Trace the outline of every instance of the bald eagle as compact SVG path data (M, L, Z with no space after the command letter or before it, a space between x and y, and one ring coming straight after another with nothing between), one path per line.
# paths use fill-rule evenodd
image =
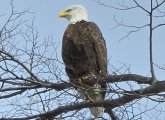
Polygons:
M81 82L81 86L76 86L75 90L76 89L80 95L80 97L87 101L103 101L105 97L106 92L105 91L106 87L106 83L102 84L98 84L98 78L107 76L107 54L106 45L104 39L100 30L96 24L92 22L88 22L88 17L87 10L81 5L71 5L61 12L59 14L60 17L64 17L69 20L69 24L63 36L62 47L62 55L63 61L65 64L65 69L68 76L70 80L70 82L75 82L73 81L77 80ZM104 107L91 107L90 110L93 116L97 117L102 115L104 111ZM88 80L94 80L93 84L86 84L83 82Z

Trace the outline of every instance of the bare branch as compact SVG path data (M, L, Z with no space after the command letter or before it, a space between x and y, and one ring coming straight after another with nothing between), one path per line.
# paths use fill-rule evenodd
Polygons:
M150 6L151 8L150 7L151 10L149 14L150 15L149 18L150 18L149 25L149 48L150 62L150 70L153 81L156 79L156 78L153 65L154 64L153 61L153 43L152 45L153 41L153 31L152 33L153 25L153 1L151 0L150 4L152 5Z
M106 111L104 112L108 113L111 118L111 120L119 120L119 119L112 110L113 109L106 108Z
M157 5L156 6L151 9L154 10L161 6L161 4L162 6L164 2L165 4L165 0L163 0L163 1L159 3L157 1Z
M112 75L107 76L107 78L102 78L98 79L98 82L101 84L106 81L108 83L120 82L133 81L137 82L139 84L152 84L152 78L150 77L146 77L134 74L124 74L122 75L114 75L110 76ZM66 83L62 83L56 84L57 83L52 84L48 84L47 86L51 85L50 86L50 87L56 90L62 90L67 88L76 86L76 85L80 83L72 83L64 82ZM85 82L88 84L90 84L94 82L93 80L89 80ZM45 85L47 84L43 84Z
M141 89L133 91L128 94L116 99L110 100L101 101L93 102L84 102L72 104L64 106L58 107L58 108L43 114L35 115L23 118L6 118L4 119L3 117L3 120L16 120L14 119L20 120L31 119L39 117L47 116L54 117L60 115L60 114L75 110L78 110L83 108L94 107L104 106L106 108L110 107L110 108L114 109L112 108L118 107L122 105L132 101L136 99L141 99L139 98L155 95L157 93L165 92L165 81L158 81L160 82L155 82L155 83L148 87L143 90Z
M135 0L134 0L135 4L144 11L149 14L151 13L143 7Z
M123 40L128 37L134 33L135 33L143 29L144 28L149 26L149 24L141 25L142 26L130 25L124 24L123 21L119 22L116 18L115 16L113 17L116 24L116 26L110 29L113 30L115 28L120 27L120 26L133 29L134 30L129 31L126 35L119 40L119 41Z
M0 99L10 98L15 96L21 94L27 90L21 90L13 93L11 93L8 95L0 96Z
M103 2L100 1L102 0L91 0L91 1L96 3L100 5L102 5L106 7L108 7L114 9L123 11L128 10L134 9L138 7L139 6L133 6L129 7L124 5L122 5L119 3L117 4L121 7L116 7L109 5L108 5Z
M152 28L152 30L154 30L160 27L161 27L165 26L165 23L161 23L163 24L159 24Z

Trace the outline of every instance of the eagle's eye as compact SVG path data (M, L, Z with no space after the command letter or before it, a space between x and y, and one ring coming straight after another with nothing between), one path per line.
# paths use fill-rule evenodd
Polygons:
M73 9L68 9L64 12L69 12Z

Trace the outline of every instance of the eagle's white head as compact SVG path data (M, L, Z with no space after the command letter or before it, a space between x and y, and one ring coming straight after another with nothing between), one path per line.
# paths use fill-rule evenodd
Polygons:
M60 18L61 17L64 17L68 19L70 24L75 24L76 22L83 21L88 21L88 16L87 11L85 7L81 5L72 5L68 7L63 11L59 13Z

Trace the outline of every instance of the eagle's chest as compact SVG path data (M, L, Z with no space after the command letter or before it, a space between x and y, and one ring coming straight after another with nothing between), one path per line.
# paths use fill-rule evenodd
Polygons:
M68 40L65 45L66 46L64 46L67 51L66 51L68 55L68 57L72 58L73 59L78 59L76 60L81 59L82 59L86 57L85 50L85 46L84 48L85 42L81 41L74 41L76 42L69 40Z
M69 64L73 62L76 67L79 64L86 65L88 66L91 61L96 62L92 59L95 59L95 55L94 53L92 39L90 39L90 34L89 36L88 32L85 32L86 27L80 28L82 27L75 27L74 25L70 25L68 29L66 31L64 35L63 44L63 55Z

